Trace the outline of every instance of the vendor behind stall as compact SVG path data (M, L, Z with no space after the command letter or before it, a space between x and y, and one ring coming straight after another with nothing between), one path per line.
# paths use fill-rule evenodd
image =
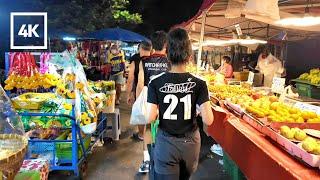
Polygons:
M233 68L231 64L231 58L228 56L223 56L222 63L220 67L217 71L225 76L225 78L232 78L233 76Z
M271 87L272 83L274 77L281 77L281 75L284 71L284 69L280 60L275 57L270 53L268 49L264 49L262 53L259 56L256 68L258 70L264 75L264 86L267 87Z

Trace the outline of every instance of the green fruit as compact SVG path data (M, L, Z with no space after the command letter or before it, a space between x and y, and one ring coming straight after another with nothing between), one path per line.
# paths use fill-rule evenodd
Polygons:
M297 130L299 131L296 131L294 135L295 139L300 140L298 141L303 141L307 136L305 132L301 130Z
M302 148L308 152L312 152L316 147L317 145L316 141L306 140L308 141L303 141L302 144Z
M290 130L288 131L284 134L284 138L285 137L289 139L293 139L295 134L293 131Z
M291 131L295 133L301 129L298 128L291 128Z
M280 134L283 135L287 132L291 130L290 129L288 126L281 126L280 130Z
M318 143L314 149L313 149L312 153L318 155L320 155L320 146Z

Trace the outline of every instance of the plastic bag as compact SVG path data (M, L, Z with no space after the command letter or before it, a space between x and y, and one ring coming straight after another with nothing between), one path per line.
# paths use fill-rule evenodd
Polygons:
M9 98L5 93L5 92L0 84L0 134L15 134L24 135L24 133L25 133L23 124L20 118L12 106L11 102Z
M278 3L278 0L263 0L265 1L259 0L248 0L245 6L244 13L247 16L245 17L249 16L253 18L257 18L261 17L266 19L269 20L278 20L280 19Z
M244 1L234 0L229 0L228 3L227 8L225 13L225 17L228 18L236 18L241 17L241 14L243 9L245 5Z
M63 56L57 56L50 62L63 68L62 78L62 82L57 88L56 92L61 96L68 99L73 102L75 109L75 114L76 118L80 125L80 127L85 134L89 134L93 133L96 129L97 123L97 113L96 109L99 103L96 104L93 100L95 96L90 92L88 84L85 73L81 64L75 57L71 54L64 53ZM60 60L64 58L64 61Z
M132 111L130 120L130 124L133 125L142 125L147 124L148 115L147 110L147 100L148 88L145 86L142 90L140 94L136 100L132 107Z

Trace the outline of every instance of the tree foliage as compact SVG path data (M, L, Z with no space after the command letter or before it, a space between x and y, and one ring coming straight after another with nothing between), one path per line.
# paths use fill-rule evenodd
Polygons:
M60 0L40 0L44 10L48 12L48 19L49 27L60 29L71 32L80 33L111 27L122 25L133 25L142 23L142 18L140 14L136 13L132 13L127 10L127 6L130 4L129 0L66 0L68 1Z

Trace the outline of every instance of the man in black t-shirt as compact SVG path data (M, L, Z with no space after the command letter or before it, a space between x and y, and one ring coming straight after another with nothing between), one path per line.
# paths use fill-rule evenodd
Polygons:
M192 55L191 43L186 31L182 29L175 29L170 32L168 36L168 59L172 64L171 71L158 75L150 81L148 89L148 101L149 123L159 118L159 127L156 139L154 154L154 166L156 179L164 180L169 179L188 179L197 168L200 149L200 136L196 120L198 105L203 122L208 125L212 124L213 120L213 116L209 99L209 95L206 82L186 72L186 65Z
M128 105L133 105L137 97L136 94L136 89L138 81L139 67L140 61L149 57L152 49L151 43L146 41L144 41L139 44L139 54L137 54L133 56L130 60L129 73L127 84L127 94L128 92L127 101ZM138 125L138 132L133 134L132 138L138 141L143 141L143 137L145 125ZM139 55L139 57L135 56Z
M131 106L134 102L136 98L136 90L138 82L139 66L141 59L145 59L149 57L151 53L152 47L151 43L146 41L144 41L140 43L138 47L139 53L134 54L129 60L130 62L128 79L127 84L127 94L128 92L127 103Z
M136 93L137 97L139 96L141 92L144 87L148 87L149 82L152 77L157 75L163 72L167 72L170 68L170 63L167 58L166 54L167 40L167 35L165 32L161 31L156 31L158 32L153 33L151 37L152 46L154 51L154 53L149 57L142 59L139 66L138 84ZM139 169L139 172L141 172L145 173L149 171L149 167L150 157L146 147L147 142L144 141L144 159L142 164ZM141 136L137 137L140 139L144 139L144 137L145 133L143 133L141 138ZM146 97L146 92L145 94L141 94ZM144 131L142 132L145 132L145 124L144 127Z

